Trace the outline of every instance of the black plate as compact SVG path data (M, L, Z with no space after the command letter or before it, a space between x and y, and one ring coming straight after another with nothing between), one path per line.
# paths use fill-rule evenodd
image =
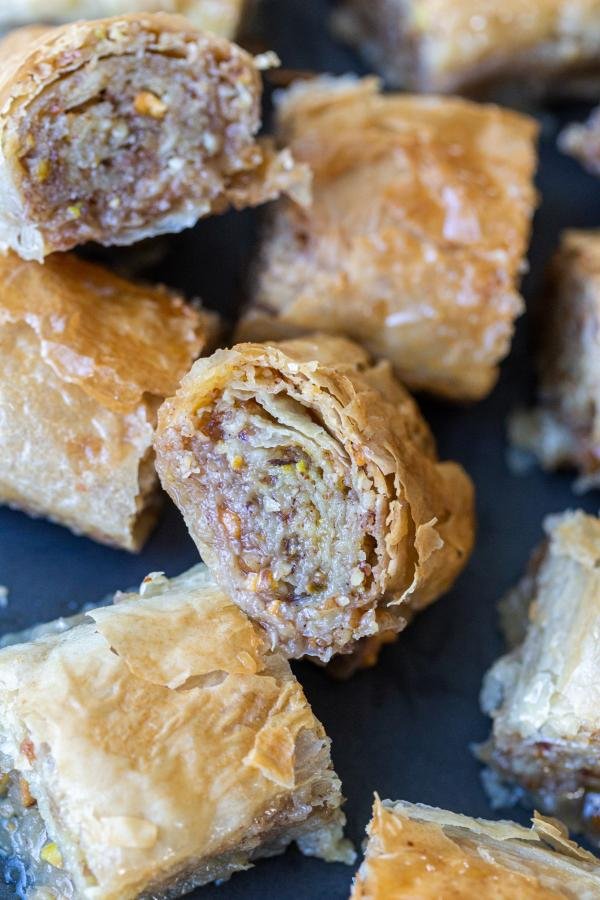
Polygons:
M531 550L541 538L543 516L575 506L598 511L598 493L575 497L570 475L546 475L535 469L518 478L510 473L506 461L505 422L510 409L528 399L533 384L528 316L519 321L512 353L503 367L501 381L489 399L467 410L423 400L422 406L436 433L442 458L459 459L476 482L479 532L473 559L451 593L420 616L395 645L385 648L378 667L340 685L309 664L294 665L315 711L333 740L333 758L344 785L349 836L360 846L375 790L383 797L422 802L477 816L494 817L480 784L479 767L468 746L487 737L489 724L478 710L478 693L484 672L503 649L496 618L496 601L520 577ZM5 509L0 509L0 582L9 588L9 605L0 611L0 634L74 612L84 603L97 601L114 590L136 584L152 569L176 575L198 560L195 549L176 510L169 504L156 531L140 556L110 550L46 522ZM257 228L255 214L243 213L206 221L190 232L168 239L168 256L152 274L232 316L243 292L243 276ZM600 182L584 174L576 163L556 152L555 141L560 125L586 110L562 108L542 111L542 156L538 182L541 197L530 254L531 270L523 285L529 306L539 292L544 266L563 228L600 226ZM194 894L202 900L276 897L280 900L346 900L353 872L346 866L321 863L289 850L284 856L259 863L253 870L235 875L225 886L207 886ZM279 51L285 67L335 72L364 71L357 58L329 38L326 28L329 5L315 0L263 0L264 42ZM527 812L517 809L503 813L527 823Z

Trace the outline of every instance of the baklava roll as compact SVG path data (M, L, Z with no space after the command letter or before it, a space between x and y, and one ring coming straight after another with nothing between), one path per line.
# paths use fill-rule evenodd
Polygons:
M0 825L0 842L24 863L33 896L76 897L80 900L131 900L138 897L177 897L207 882L226 879L258 857L279 854L294 840L305 854L351 864L355 855L343 835L340 783L331 765L329 741L283 656L269 652L263 634L212 582L201 565L170 581L158 572L145 579L138 594L121 595L119 604L88 612L86 621L66 632L0 650L0 790L4 795Z
M294 85L278 98L278 129L297 159L309 164L314 174L314 201L305 210L283 200L274 205L257 260L251 305L238 331L238 340L280 339L316 330L343 334L363 344L375 356L390 359L403 383L457 400L476 400L488 394L497 379L499 362L509 351L515 319L524 307L518 289L536 196L532 180L536 164L534 120L511 111L457 99L381 94L376 79L322 78Z
M370 64L384 75L390 85L426 92L491 92L508 85L518 96L554 92L588 96L597 89L600 77L600 0L430 0L342 0L342 5L334 20L334 26L341 37L358 47Z
M494 719L491 738L477 753L491 768L483 777L496 806L508 795L529 802L537 808L565 819L572 828L584 832L596 843L600 843L600 661L598 635L600 616L600 519L577 510L545 519L546 542L534 555L528 573L515 590L517 601L511 608L522 608L523 639L511 652L498 660L487 674L482 693L482 708ZM508 792L505 785L520 788Z
M600 176L600 107L596 107L584 124L573 124L567 127L561 134L559 138L559 146L562 151L574 157L592 174Z
M0 29L11 26L36 22L58 23L74 21L80 19L94 19L140 12L160 12L183 14L196 27L230 39L235 37L244 12L245 0L13 0L9 3L3 3L0 9Z
M396 382L387 363L372 366L360 347L342 338L315 335L310 339L271 344L241 344L195 363L176 395L161 407L156 441L157 467L163 485L182 512L201 555L228 594L267 629L272 642L293 658L308 654L327 662L333 654L355 650L358 639L402 629L414 612L432 602L451 585L468 558L473 539L473 487L468 477L456 463L439 463L430 432L409 394Z
M140 548L156 518L158 491L152 447L158 404L176 389L179 381L214 333L215 317L183 302L180 296L159 287L139 286L70 254L50 257L43 266L8 254L0 259L0 502L46 517L103 542L131 550Z
M483 820L428 806L400 801L381 801L376 797L372 819L367 829L368 840L364 860L354 880L351 900L487 900L595 900L600 896L600 860L573 842L560 822L535 816L529 829L512 822Z
M570 231L562 234L561 243L550 268L544 301L540 306L537 332L540 342L538 364L539 382L538 405L534 410L516 413L510 420L510 434L513 444L536 455L545 469L574 467L580 472L579 487L585 489L600 485L600 380L598 335L600 331L600 231Z
M296 168L288 151L277 153L269 143L258 143L255 137L260 125L261 79L259 69L272 63L272 54L254 58L227 40L196 30L185 18L158 13L132 15L49 28L34 26L11 33L0 46L0 250L14 249L25 259L42 260L45 255L90 241L106 244L129 244L159 233L180 231L210 213L257 204L288 190L299 197L306 192L308 175L304 167Z

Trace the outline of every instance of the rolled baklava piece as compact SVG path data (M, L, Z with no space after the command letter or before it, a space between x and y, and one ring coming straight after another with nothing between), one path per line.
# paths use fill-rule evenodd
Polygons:
M514 798L524 800L548 813L560 815L573 829L586 832L588 837L600 844L600 659L598 637L600 614L600 519L577 510L545 519L546 542L535 554L523 582L515 590L518 602L511 604L514 612L521 609L523 639L512 651L497 661L487 674L482 693L482 707L493 719L492 737L477 752L490 768L483 779L497 805L504 805L505 786L516 786L520 789L512 792Z
M354 880L351 900L447 900L480 900L594 900L600 896L600 860L573 842L560 822L535 815L531 829L512 822L483 820L424 805L405 802L381 801L376 797L372 819L367 829L368 840L364 860Z
M159 287L140 286L68 254L50 257L44 264L25 262L12 253L0 259L0 502L54 520L92 538L131 550L139 549L154 522L157 510L158 488L152 448L158 405L177 388L178 382L211 337L215 326L215 317L183 302L180 296Z
M600 484L600 342L600 231L565 231L549 272L545 296L538 313L539 356L538 360L539 380L538 406L532 410L516 413L510 420L510 435L513 444L535 454L545 469L573 467L580 472L578 487L583 490Z
M372 66L383 74L390 85L426 92L494 92L508 85L516 96L551 93L587 96L597 91L600 73L600 5L596 0L517 0L413 0L344 0L334 19L334 28L341 37L357 47Z
M340 783L331 765L329 741L283 656L269 651L263 634L212 582L201 565L170 581L158 572L145 579L138 594L121 595L118 604L89 612L86 621L66 632L0 650L0 843L24 863L33 896L76 897L85 900L131 900L138 897L176 897L208 882L226 879L259 857L280 854L293 840L305 854L350 863L355 855L343 835Z
M597 107L583 124L573 124L567 127L561 134L559 138L559 147L564 152L574 157L592 174L600 176L600 107Z
M196 28L212 32L226 38L231 39L235 37L244 12L245 0L14 0L0 7L0 29L11 26L39 22L51 23L70 22L80 19L95 19L137 12L159 12L183 14Z
M308 654L326 662L335 653L352 652L360 638L401 630L415 611L432 602L451 585L468 558L473 539L473 486L458 464L438 462L432 437L413 400L394 378L387 362L372 366L360 347L342 338L315 336L309 339L272 344L241 344L197 362L182 382L179 392L160 409L156 443L157 467L164 487L179 507L202 557L226 592L268 631L272 644L281 647L290 658Z
M254 58L227 40L197 30L184 17L142 13L51 28L33 26L11 33L0 46L0 250L13 249L26 259L42 260L45 255L90 241L111 245L129 244L154 235L182 230L208 214L258 204L289 189L298 199L306 194L308 174L304 167L296 167L288 151L276 152L270 143L256 142L260 122L261 80L259 68L272 64L272 54Z
M488 394L497 379L499 362L509 351L514 321L524 307L518 290L536 197L532 179L536 165L535 140L537 126L531 119L505 109L455 99L381 94L376 79L321 78L293 86L279 97L278 132L290 142L295 158L309 164L314 173L314 201L305 210L283 200L274 206L256 264L252 302L238 332L239 340L260 340L293 336L313 330L344 334L361 343L375 356L390 359L403 383L457 400L476 400Z

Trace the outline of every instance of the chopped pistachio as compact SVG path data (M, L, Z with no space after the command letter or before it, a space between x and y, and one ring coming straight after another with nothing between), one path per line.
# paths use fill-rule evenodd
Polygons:
M298 473L303 475L308 473L308 465L305 460L301 459L296 464L295 468Z
M36 177L39 182L44 182L49 177L51 170L51 165L49 159L43 159L38 162L36 173Z
M162 119L165 115L168 108L167 104L152 92L148 91L142 91L135 96L134 103L135 111L139 114L145 116L149 116L156 119Z
M77 203L67 207L67 211L69 215L72 219L78 219L81 215L81 204Z
M3 796L6 792L8 788L9 784L9 773L5 773L0 775L0 796Z
M40 858L51 865L56 868L63 868L63 857L56 843L54 842L49 842L43 846L40 852Z

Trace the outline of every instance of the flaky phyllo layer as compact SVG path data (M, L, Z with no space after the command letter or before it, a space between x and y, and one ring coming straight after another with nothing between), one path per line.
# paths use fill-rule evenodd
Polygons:
M187 228L205 214L260 203L284 190L303 187L306 171L295 168L288 153L277 154L268 143L258 144L255 137L260 125L261 66L270 64L270 56L255 59L227 40L197 31L184 18L159 14L138 14L50 29L33 27L13 33L0 47L3 74L0 78L0 181L4 196L0 204L0 247L16 249L24 258L36 258L89 241L125 245L150 235Z
M243 344L196 364L183 382L179 393L161 409L157 447L158 467L164 486L182 510L195 543L223 586L249 614L265 625L274 644L281 644L292 657L309 653L326 661L336 652L350 651L358 639L384 631L400 631L413 611L432 601L448 587L465 562L472 543L472 492L469 480L457 465L437 463L432 438L413 401L394 379L386 363L371 368L367 356L352 343L338 338L319 337L271 345Z
M139 594L118 594L113 605L94 609L62 633L50 630L37 641L7 647L0 652L0 850L19 860L35 898L76 896L80 900L131 900L138 897L174 897L248 867L252 860L281 852L294 840L304 854L350 863L355 855L343 835L340 784L331 764L328 739L282 655L270 653L263 633L213 583L200 565L174 580L154 572L143 581Z
M600 608L600 520L581 511L570 511L546 519L544 525L548 540L533 555L528 572L504 602L503 619L513 619L510 636L516 638L516 647L496 661L485 677L481 698L482 709L494 719L490 738L479 750L480 756L492 769L485 777L496 805L506 805L505 799L527 799L544 812L561 815L575 831L584 831L596 844L600 844L600 721L598 698L600 659L598 644L598 620ZM503 790L506 782L517 787L517 792ZM514 621L521 622L520 636Z

